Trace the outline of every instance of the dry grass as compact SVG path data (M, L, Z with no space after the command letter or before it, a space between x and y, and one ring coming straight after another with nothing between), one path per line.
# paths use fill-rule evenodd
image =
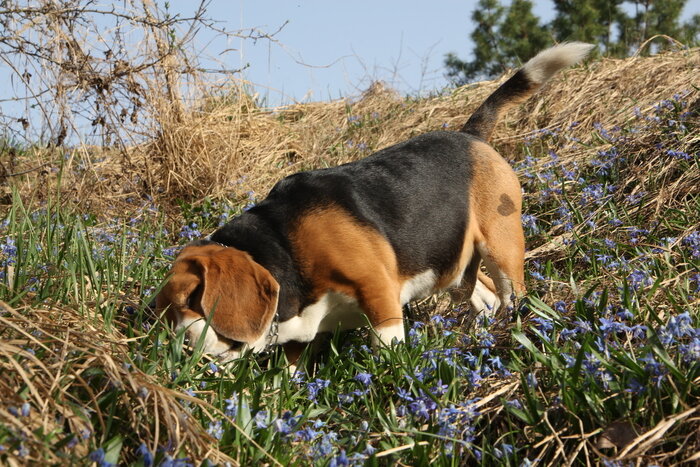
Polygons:
M74 149L64 164L62 196L98 211L108 206L120 208L148 195L166 204L176 199L196 201L206 196L217 198L237 198L252 190L259 199L282 177L298 171L330 166L360 158L389 145L430 130L459 128L470 114L506 77L497 80L468 85L436 97L424 99L405 99L377 83L358 98L319 103L300 104L272 109L259 108L242 87L232 84L208 92L208 97L199 100L197 107L177 116L163 111L150 141L124 150L84 147ZM564 72L536 96L506 118L496 129L493 144L507 158L516 160L522 157L518 148L524 138L539 129L566 129L568 136L580 139L582 144L560 147L558 154L563 162L586 160L596 153L585 148L595 135L594 124L598 123L607 129L634 119L634 107L645 110L681 91L688 91L687 100L697 107L698 92L695 86L700 66L700 49L691 49L649 57L636 57L625 59L605 59ZM48 168L56 165L56 153L43 155L46 169L24 175L23 192L45 198L47 188L56 177ZM38 165L35 155L16 171ZM641 141L635 149L643 153L649 141ZM648 168L655 167L653 159L648 159Z
M458 129L475 109L504 79L465 86L441 97L417 100L403 99L377 83L358 99L323 103L295 105L270 111L256 108L249 102L232 106L224 99L211 98L204 111L191 112L183 124L169 128L151 143L134 149L134 158L153 163L153 180L164 192L196 199L203 196L224 196L249 190L264 194L280 177L298 171L338 164L363 157L371 152L421 133L441 128L446 123L450 129ZM700 50L694 49L650 58L606 59L564 73L536 97L507 117L496 130L494 144L508 157L518 159L513 149L527 135L540 128L568 128L574 121L580 124L569 133L585 141L591 137L594 122L609 128L632 119L635 105L643 110L682 90L690 91L689 100L697 100L697 92L692 86L700 68ZM559 154L562 159L587 157L579 148ZM367 150L358 149L359 143L365 143ZM355 146L348 147L350 139Z
M88 443L82 441L97 433L105 433L105 424L123 424L130 427L140 438L151 442L150 450L170 442L175 453L182 449L195 459L209 458L221 462L234 462L231 458L216 449L211 437L183 406L183 402L201 406L206 411L216 411L201 399L165 387L157 377L145 374L132 365L125 339L118 331L107 332L99 314L90 319L70 308L23 309L16 310L0 302L0 390L4 401L0 408L0 424L11 427L18 433L35 433L24 440L29 454L22 462L57 465L67 460L58 456L64 451L50 448L59 440L48 441L53 433L69 442L75 436L74 458L85 458L90 451ZM104 397L114 393L115 387L120 389L118 399L112 402L112 413L106 412ZM29 415L20 417L10 412L12 407L19 411L24 403L29 403ZM97 420L100 426L93 426L92 420Z

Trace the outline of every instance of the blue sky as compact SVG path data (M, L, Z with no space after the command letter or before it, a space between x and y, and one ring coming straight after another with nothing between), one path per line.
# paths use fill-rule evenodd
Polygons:
M254 28L270 33L280 30L273 41L232 38L228 40L205 28L200 28L195 47L203 51L200 64L208 68L237 69L247 65L243 76L255 86L255 90L268 106L358 96L375 80L381 80L404 95L428 94L447 85L443 63L446 52L454 52L464 59L470 58L471 48L470 34L474 26L470 19L477 1L433 0L429 2L414 0L359 0L340 2L329 0L210 0L207 15L217 21L216 26L232 31ZM0 117L17 127L13 137L35 140L43 135L41 127L22 132L16 119L26 114L25 102L13 100L13 93L21 98L24 94L19 80L13 78L9 67L0 62L0 79L7 84L4 93L0 93ZM170 0L170 13L191 17L199 1ZM535 12L545 24L554 17L553 2L535 0ZM700 1L688 0L683 16L685 20L700 10ZM77 121L81 133L93 131L89 121ZM165 0L159 0L158 5L165 5ZM33 123L43 120L30 118Z
M472 45L469 38L473 25L470 18L477 1L433 0L429 2L413 0L358 0L341 2L317 0L213 0L208 7L209 14L229 30L255 27L268 32L275 31L288 22L276 36L277 42L241 40L208 42L211 37L204 33L200 39L206 40L208 53L222 62L224 67L236 69L247 63L246 78L257 85L257 91L271 105L332 99L360 94L372 80L381 79L403 94L425 93L446 86L443 63L445 53L454 52L463 58L469 58ZM552 1L535 1L535 13L546 23L554 17ZM690 0L683 16L688 17L700 11L700 3ZM177 1L171 4L171 11L186 13L189 2ZM221 50L236 49L221 55Z
M249 63L245 77L257 85L258 92L274 105L296 101L323 100L356 95L366 88L372 80L381 79L402 93L428 92L445 86L443 60L446 53L452 51L465 58L471 49L469 37L472 26L470 18L476 1L433 0L429 2L412 0L396 1L358 0L347 2L312 0L242 0L232 1L214 0L209 7L210 16L222 22L230 30L255 27L271 33L289 21L275 37L278 42L241 40L212 42L207 47L211 55L222 58L227 67L234 69ZM547 21L551 18L551 2L538 2L537 13ZM183 2L176 2L174 12L186 13ZM220 57L218 50L237 48Z

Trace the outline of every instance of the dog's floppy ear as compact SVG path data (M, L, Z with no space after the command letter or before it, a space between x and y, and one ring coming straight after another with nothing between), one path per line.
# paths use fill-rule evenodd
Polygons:
M258 339L268 328L276 312L279 290L279 285L269 272L257 263L246 253L231 249L223 249L210 256L196 256L185 259L196 263L199 270L201 289L201 297L194 297L195 301L199 298L202 313L208 317L213 313L211 325L216 332L232 340L251 343Z

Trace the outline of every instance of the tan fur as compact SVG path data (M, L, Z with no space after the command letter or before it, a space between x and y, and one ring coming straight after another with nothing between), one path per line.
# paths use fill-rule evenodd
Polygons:
M475 244L483 243L488 250L488 259L497 265L501 272L509 278L517 295L525 294L524 275L524 264L525 242L521 221L522 203L521 187L515 173L508 163L492 148L487 143L474 143L473 147L474 172L471 194L471 208L476 220L475 233ZM489 271L493 279L494 273Z
M249 254L233 248L227 248L215 245L185 247L177 258L170 273L170 278L157 298L157 309L167 309L167 315L171 321L177 323L184 317L208 317L213 312L211 327L219 334L230 339L247 343L255 342L268 328L276 310L279 286L269 272L254 261Z
M392 325L403 318L399 300L401 279L398 272L397 262L393 249L386 239L373 229L361 225L348 214L340 209L329 208L311 212L299 221L291 233L291 238L297 258L301 259L300 269L303 276L309 278L315 288L312 293L313 299L317 300L325 293L332 290L356 299L368 317L371 324L376 328Z

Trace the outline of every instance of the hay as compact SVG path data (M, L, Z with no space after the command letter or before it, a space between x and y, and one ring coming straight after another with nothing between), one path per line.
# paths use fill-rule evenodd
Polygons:
M296 105L269 110L256 108L252 103L211 105L204 111L192 111L183 125L174 125L153 141L133 150L133 157L152 162L155 172L150 175L163 193L193 199L209 196L220 197L238 195L250 190L263 195L283 176L299 171L334 165L363 157L379 149L421 133L443 128L458 129L472 112L507 76L497 80L464 86L439 97L424 99L403 99L377 83L358 99ZM569 136L581 139L584 144L590 140L595 122L607 128L624 124L633 118L635 106L644 111L679 92L687 91L689 100L696 101L698 91L694 88L700 68L700 49L693 49L650 57L636 57L625 59L605 59L564 72L542 91L510 115L497 127L493 143L507 158L517 159L515 146L535 130L545 128L569 129L575 121L578 125L566 131ZM564 162L588 156L578 147L559 154Z
M156 127L144 128L147 142L122 149L80 147L62 155L61 185L56 168L57 151L45 151L27 158L16 170L47 164L55 167L30 172L13 180L23 196L41 200L56 192L67 202L79 204L82 209L107 215L133 211L135 206L154 201L167 210L181 200L196 202L205 197L238 200L252 192L261 200L277 180L299 171L331 166L365 157L375 151L427 131L460 128L476 107L508 77L504 76L497 80L466 85L435 97L422 99L404 98L377 82L358 98L319 103L298 104L271 109L258 107L243 84L228 84L224 87L212 87L183 115L168 115L162 102L151 106L160 109ZM522 159L521 145L526 138L541 129L560 130L571 140L578 139L581 143L557 148L561 162L585 161L594 156L601 144L596 139L596 123L605 128L624 125L635 119L635 107L646 112L659 102L683 91L689 102L698 102L698 72L700 68L700 49L696 48L646 57L637 56L625 59L603 59L562 72L539 93L509 115L497 126L492 143L508 160ZM639 144L629 148L643 155L654 136L640 135ZM685 175L684 187L690 182L700 184L700 175L695 171ZM643 180L646 170L656 170L651 157L646 168L639 168L636 175ZM687 137L686 145L698 144Z
M116 332L107 332L98 314L92 323L79 313L68 308L25 309L15 310L0 301L0 392L4 398L0 411L0 424L11 428L18 434L36 433L55 434L52 442L45 442L42 436L23 436L29 456L21 456L14 452L7 453L11 463L62 464L70 459L69 454L77 458L85 458L90 451L87 439L105 430L105 423L115 423L112 416L131 428L131 435L154 442L150 449L169 444L175 453L183 448L192 458L235 463L231 458L214 448L210 437L197 420L193 420L181 402L186 401L209 410L214 409L198 398L166 388L156 378L139 370L130 359L125 337ZM121 389L113 413L105 413L101 399L104 394L114 390L114 386ZM29 408L27 416L13 414L11 407L18 409L26 402ZM127 453L126 458L137 458L136 453Z

